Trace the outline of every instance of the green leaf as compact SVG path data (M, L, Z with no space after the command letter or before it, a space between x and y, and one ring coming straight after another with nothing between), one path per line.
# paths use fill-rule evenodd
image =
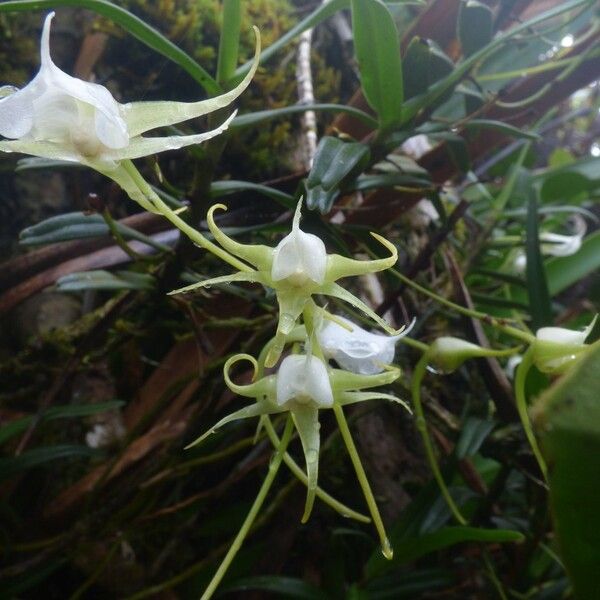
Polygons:
M218 198L241 191L250 190L258 192L278 202L287 208L295 208L297 203L293 196L271 187L264 185L243 181L231 180L212 182L210 189L210 194L211 198Z
M600 342L591 346L566 375L544 393L533 409L533 422L539 436L542 450L549 468L550 498L555 525L562 557L574 587L576 599L585 600L598 597L600 590L598 575L600 568L600 512L598 508L600 489L600 405L597 398L600 387Z
M221 593L236 592L246 592L252 590L275 593L281 598L292 598L304 600L327 600L328 596L318 588L300 579L280 576L265 576L257 576L240 579L229 584L221 587Z
M470 56L491 42L493 31L493 17L492 12L489 7L475 0L468 0L462 2L459 9L457 27L457 34L464 56Z
M103 270L94 270L96 271L77 272L64 276L57 280L56 285L58 290L65 292L83 291L92 289L97 290L152 290L155 286L155 279L151 275L126 271L120 271L113 273Z
M72 6L89 9L110 19L153 50L169 59L187 72L211 95L217 95L223 91L215 80L189 55L152 27L136 16L125 9L105 0L10 0L0 3L0 12L28 11L37 10L51 10L59 6Z
M495 421L473 417L469 417L464 424L461 429L460 437L456 445L455 452L457 458L462 459L476 454L479 450L482 444L495 426Z
M101 403L95 403L83 405L70 405L50 407L40 415L40 421L50 420L64 418L71 418L83 416L87 416L116 409L124 405L124 401L115 400ZM26 430L29 426L36 418L35 416L28 416L13 420L0 428L0 444Z
M335 137L325 136L320 141L315 155L312 168L305 182L306 196L306 206L312 210L318 209L322 214L328 213L344 182L353 177L364 168L370 157L370 151L367 145L356 142L347 142Z
M49 244L78 239L82 239L106 236L110 235L110 230L103 217L98 214L88 214L81 212L73 212L49 218L37 224L22 230L19 236L19 243L24 246L32 246ZM116 229L125 240L136 240L160 250L169 250L170 248L135 230L120 223L115 223Z
M408 100L404 105L402 122L404 123L410 120L423 109L436 103L459 83L470 70L490 55L498 48L504 45L512 38L520 33L527 32L539 24L586 5L591 5L591 0L573 0L562 2L546 11L539 13L530 19L495 37L485 46L464 60L446 77L434 85L426 92Z
M588 197L592 192L600 187L600 158L588 157L570 163L544 170L534 178L536 184L540 189L540 197L543 202L559 201L564 202L574 202Z
M359 67L362 89L369 104L378 115L381 130L389 130L400 124L402 119L403 87L399 39L399 35L392 17L386 6L379 0L352 0L352 23L356 55Z
M394 556L391 561L372 557L367 564L367 576L372 577L395 568L399 565L407 563L438 550L466 542L497 543L521 542L526 538L518 531L502 529L488 529L464 526L451 526L443 528L431 533L404 539L398 542L393 542Z
M80 212L73 212L51 217L35 225L29 227L21 231L19 237L19 244L26 246L42 245L72 240L104 236L110 234L108 226L100 214L87 214Z
M238 60L239 44L239 38L241 26L241 4L240 0L223 0L223 14L219 47L217 70L217 82L221 85L225 83L234 75Z
M533 187L529 175L523 172L525 179L524 183L527 202L526 242L525 246L527 263L526 268L526 278L529 300L529 308L532 321L532 328L536 330L552 322L552 314L548 284L540 247L538 231L537 192Z
M413 188L424 193L428 193L434 190L432 182L427 179L396 172L397 173L388 173L377 175L362 175L347 184L343 188L344 191L358 190L362 191L371 189L392 187Z
M372 117L359 109L349 106L334 104L297 104L276 109L264 110L237 116L230 124L229 129L239 129L259 124L269 120L283 117L292 114L303 113L309 110L316 111L347 113L360 120L370 126L377 127L377 121Z
M88 457L96 454L98 452L86 446L74 445L54 445L56 446L39 447L26 452L16 457L4 458L0 458L0 480L9 477L17 473L58 459L78 457Z
M514 138L534 140L540 140L541 136L536 133L527 131L513 126L503 122L486 119L471 119L465 123L464 127L468 130L490 129L499 131Z
M454 65L450 58L443 52L435 42L418 37L414 37L409 44L402 62L404 93L405 100L426 92L428 88L448 75L452 72Z

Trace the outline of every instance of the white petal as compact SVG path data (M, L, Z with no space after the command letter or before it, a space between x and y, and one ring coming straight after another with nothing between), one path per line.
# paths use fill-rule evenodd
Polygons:
M536 333L536 338L541 341L547 342L551 342L562 345L583 345L589 333L589 328L583 331L576 331L564 328L551 327L540 328Z
M303 232L299 226L302 198L297 206L293 221L292 232L282 239L273 252L273 260L271 276L274 281L280 281L288 278L293 285L301 286L310 281L319 284L324 282L327 263L327 255L325 246L321 239L315 235Z
M337 317L350 327L351 331L332 321L328 321L324 327L317 334L320 345L327 358L334 359L342 368L355 373L364 374L373 374L384 371L383 365L393 362L395 351L395 345L400 336L387 336L370 333L343 317Z
M282 362L277 375L276 401L278 406L286 405L290 400L300 404L311 404L319 408L330 408L333 404L333 394L326 365L318 358L313 356L299 355L292 355L286 357Z
M22 89L10 95L0 99L0 135L9 138L16 139L25 136L31 129L33 125L33 102L37 95L37 85L35 79Z
M97 84L83 81L65 73L54 64L51 58L49 44L50 26L54 13L50 13L45 20L41 44L41 68L36 80L39 78L40 93L37 98L38 105L57 100L56 96L62 96L64 103L68 99L75 102L76 115L70 115L62 121L64 139L72 137L87 141L92 146L97 146L98 142L110 149L124 148L129 142L129 136L125 122L122 118L120 106L106 87ZM44 131L45 112L37 109L34 113L35 126L40 130ZM91 116L92 123L87 122ZM61 117L58 115L55 120Z

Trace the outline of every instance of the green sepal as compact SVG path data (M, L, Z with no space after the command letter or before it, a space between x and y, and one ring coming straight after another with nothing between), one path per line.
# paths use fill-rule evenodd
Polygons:
M330 378L332 390L336 393L352 390L359 390L367 388L376 387L390 384L400 377L401 371L399 368L389 368L381 373L370 375L359 374L340 369L330 369Z
M170 291L167 295L173 295L195 291L202 288L205 288L224 283L241 282L264 283L264 279L259 272L239 272L232 274L213 278L194 283L187 286Z
M165 101L135 102L124 105L123 109L130 137L138 136L147 131L160 127L165 127L208 114L231 104L248 86L253 78L259 63L261 47L260 31L255 27L253 27L256 38L255 53L251 68L242 81L232 90L221 95L198 102L181 102Z
M303 524L309 519L314 503L318 480L319 453L320 447L320 425L318 419L318 409L311 406L301 406L296 403L291 413L301 441L306 463L307 487L307 494L304 512L301 520Z
M383 237L371 231L371 235L385 247L390 252L390 256L386 258L365 261L348 258L337 254L329 254L327 258L326 282L333 282L341 278L361 275L383 271L395 265L398 258L398 253L396 248L393 244Z
M283 412L283 410L267 400L260 400L253 404L243 408L228 415L219 421L201 436L185 447L186 450L199 444L209 436L215 433L218 429L232 421Z
M227 210L226 206L222 204L215 204L208 210L207 217L207 223L210 231L216 240L224 249L238 257L255 266L258 270L270 273L273 257L273 249L267 246L258 244L248 245L237 242L225 234L216 224L214 217L214 212L218 209Z
M368 316L387 332L391 335L398 335L403 332L404 327L397 330L390 326L383 318L378 315L366 304L354 295L335 283L330 283L323 286L319 293L338 298L344 301L365 313Z

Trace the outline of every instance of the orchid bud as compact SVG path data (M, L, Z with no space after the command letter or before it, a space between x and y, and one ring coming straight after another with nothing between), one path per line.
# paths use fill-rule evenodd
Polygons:
M586 346L585 342L597 321L597 315L584 331L576 331L565 328L553 327L546 327L539 329L536 333L536 338L532 345L533 353L533 362L540 371L548 373L560 374L565 372L581 352L585 350Z
M509 355L515 353L520 348L512 348L505 350L494 350L481 347L477 345L458 338L448 336L444 336L437 339L432 343L428 352L429 362L437 369L445 373L451 373L459 368L467 359L478 357L496 357Z

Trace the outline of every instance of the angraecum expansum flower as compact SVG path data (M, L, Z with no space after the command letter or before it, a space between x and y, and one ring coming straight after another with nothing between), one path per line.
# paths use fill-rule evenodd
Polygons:
M397 260L397 250L393 244L378 234L370 234L390 252L389 258L363 261L327 253L323 242L318 236L300 230L300 223L302 200L300 200L295 211L291 232L283 238L275 248L264 245L247 245L236 242L219 229L214 220L214 211L227 208L219 203L210 208L207 217L208 226L215 239L225 250L254 267L244 271L195 283L170 293L174 294L188 292L204 287L222 283L246 281L260 283L275 290L279 306L279 318L276 336L265 365L271 367L275 365L280 356L288 336L313 295L320 294L343 300L366 314L391 335L399 335L403 329L395 330L361 300L335 282L341 278L382 271L394 265Z
M190 445L195 445L228 423L236 420L290 412L299 435L305 457L308 489L303 521L307 520L311 512L317 487L320 441L318 410L332 409L336 406L344 406L372 399L386 399L400 403L410 411L409 407L401 400L389 394L363 390L393 383L400 375L399 368L390 368L379 374L364 375L333 368L309 352L305 354L291 354L284 358L275 374L267 375L247 385L237 385L231 379L229 373L232 366L239 361L246 360L252 363L256 374L259 369L257 361L251 355L239 354L232 357L224 365L224 375L227 386L242 397L253 398L255 402L226 416Z
M255 29L257 41L255 58L251 69L241 82L232 90L216 97L197 102L182 102L162 101L118 103L106 87L70 76L55 65L50 54L50 26L55 13L51 12L45 19L41 40L41 64L39 72L27 86L0 99L0 135L10 139L0 141L0 151L22 153L45 158L80 163L98 171L117 182L129 196L149 211L156 210L126 167L132 159L204 142L224 132L236 114L231 115L217 128L200 134L147 137L141 135L156 128L169 126L204 115L229 105L247 88L257 68L260 49L259 32Z

